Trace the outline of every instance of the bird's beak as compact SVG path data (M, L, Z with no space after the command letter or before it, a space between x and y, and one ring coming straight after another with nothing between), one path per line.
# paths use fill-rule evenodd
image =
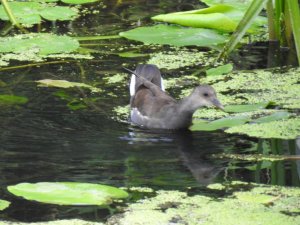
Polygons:
M212 104L216 107L224 111L224 107L217 98L216 98L212 100Z

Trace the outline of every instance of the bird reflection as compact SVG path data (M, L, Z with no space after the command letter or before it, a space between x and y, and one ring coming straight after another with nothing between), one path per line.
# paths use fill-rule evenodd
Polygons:
M217 176L225 167L220 163L210 160L207 156L213 153L219 152L223 150L223 144L216 133L194 133L188 130L173 131L165 130L153 130L143 129L139 127L132 127L127 136L120 138L132 145L141 145L145 148L152 148L155 152L158 147L160 152L163 156L163 152L172 150L172 153L177 156L179 160L191 173L197 182L201 185L207 185L213 182Z

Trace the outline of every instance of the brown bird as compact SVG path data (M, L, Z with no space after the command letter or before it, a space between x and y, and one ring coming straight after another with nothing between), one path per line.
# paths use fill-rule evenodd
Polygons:
M131 114L131 120L133 123L146 128L167 129L187 129L192 123L192 117L194 112L201 107L214 105L218 108L223 109L222 105L217 98L215 90L210 85L201 85L195 88L190 95L178 101L173 98L164 91L161 74L157 66L149 64L138 65L134 72L127 69L125 69L133 73L131 79L130 88L131 100L130 98Z

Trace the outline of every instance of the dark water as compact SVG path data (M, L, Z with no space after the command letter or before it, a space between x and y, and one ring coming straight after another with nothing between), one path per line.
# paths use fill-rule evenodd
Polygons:
M78 104L78 99L85 100L89 107L79 110L71 110L66 106L70 101L59 98L57 89L38 88L34 81L42 79L62 79L95 84L98 88L105 84L104 77L121 71L122 64L127 64L132 68L138 63L142 63L148 58L124 58L109 54L95 54L95 59L25 68L0 72L1 81L7 84L0 87L1 94L11 94L28 97L29 101L25 106L1 106L0 117L0 150L1 198L12 202L11 206L0 214L0 219L23 221L37 221L67 218L81 218L93 220L102 220L109 216L111 211L94 207L64 207L27 201L14 197L6 191L6 186L24 182L42 182L69 181L99 183L121 187L143 186L158 189L174 189L185 190L189 187L197 188L210 183L235 180L292 186L299 186L299 166L296 162L262 163L242 162L235 160L213 160L208 156L213 153L236 153L272 151L277 146L281 153L295 154L297 150L295 141L268 140L257 140L234 135L228 135L222 132L169 132L145 130L112 119L112 110L115 106L128 104L127 82L122 86L107 85L104 92L92 94L83 90L64 90L63 93L76 99L74 104ZM79 36L91 35L98 33L105 35L115 34L134 26L139 18L143 24L150 22L148 16L163 12L193 8L198 1L124 1L118 5L116 1L104 1L104 4L90 4L90 8L100 10L100 14L86 16L71 23L60 23L46 27L60 33L70 30ZM252 56L257 60L248 60L248 64L237 62L236 67L241 69L262 68L267 66L269 46L256 44L239 53L234 57L240 57L238 61L243 62ZM101 42L104 44L91 47L103 51L112 48L127 47L132 43L122 39Z

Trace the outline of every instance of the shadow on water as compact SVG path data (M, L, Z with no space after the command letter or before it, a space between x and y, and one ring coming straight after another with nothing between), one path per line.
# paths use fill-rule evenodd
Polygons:
M243 162L236 160L213 159L209 156L214 153L247 153L300 154L300 141L263 140L251 139L222 132L191 132L187 131L173 132L146 130L115 121L111 117L113 107L128 104L127 80L122 87L106 86L103 77L121 72L121 63L127 63L132 68L137 62L142 63L143 59L127 59L112 55L98 56L94 60L73 62L9 71L0 72L1 80L5 85L0 86L1 93L25 96L30 100L25 106L2 107L0 113L0 150L1 154L0 163L0 197L12 202L11 206L1 213L0 218L21 221L36 221L78 217L93 220L102 220L115 210L114 206L104 209L97 207L64 207L23 200L7 193L6 186L24 182L42 182L69 181L99 183L121 187L143 186L158 189L169 189L184 190L190 187L197 187L215 182L238 180L262 183L299 186L300 162ZM54 27L58 33L70 29L80 37L92 33L114 34L132 27L138 16L146 24L151 15L179 9L192 9L192 1L125 1L119 5L114 1L105 1L107 8L100 8L101 14L85 16L82 20ZM42 79L56 79L92 83L105 89L104 93L93 94L79 90L67 90L62 95L93 102L89 107L78 110L70 110L67 105L68 101L60 97L57 89L37 88L35 81ZM106 48L124 46L132 44L123 40L105 44ZM242 64L237 67L244 69L252 68L258 62L249 60L247 65ZM260 59L260 65L266 65L265 59L263 55ZM98 9L99 5L92 5L91 9Z

